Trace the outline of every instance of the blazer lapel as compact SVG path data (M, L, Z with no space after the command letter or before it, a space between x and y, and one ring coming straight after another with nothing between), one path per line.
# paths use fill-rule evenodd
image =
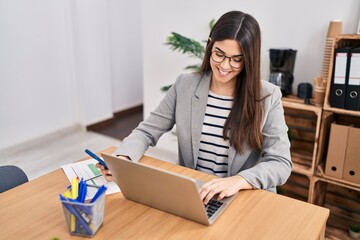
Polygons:
M229 150L228 159L228 176L231 176L231 171L230 171L232 167L233 162L236 154L236 151L234 147L230 146Z
M191 121L191 126L192 144L194 163L194 168L196 168L197 160L199 151L200 141L203 123L204 118L206 109L208 94L210 85L211 75L212 74L208 73L203 76L195 93L192 99L191 114L192 114Z

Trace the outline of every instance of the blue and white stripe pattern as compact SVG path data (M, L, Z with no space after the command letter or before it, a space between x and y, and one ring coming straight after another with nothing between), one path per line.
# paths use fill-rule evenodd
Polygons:
M233 99L227 96L223 96L215 94L210 91L208 96L208 100L205 115L200 142L200 146L196 169L201 171L221 177L227 176L228 167L228 163L229 141L223 139L223 131L224 125L233 104Z

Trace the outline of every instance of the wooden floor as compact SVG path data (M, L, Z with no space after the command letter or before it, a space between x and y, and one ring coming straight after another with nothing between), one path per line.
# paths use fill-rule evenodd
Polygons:
M138 126L138 125L143 119L143 110L142 106L139 106L120 113L116 113L113 119L110 120L103 123L93 125L88 127L88 130L102 134L111 137L121 140L128 136L134 128Z
M132 129L136 127L142 119L142 110L116 119L104 127L100 127L94 131L87 131L76 126L68 128L41 138L32 140L22 144L6 149L0 149L0 165L13 165L18 166L24 170L30 180L34 179L59 168L63 165L74 162L87 156L83 151L87 148L94 152L100 151L111 146L119 146L122 139L130 133Z
M100 124L91 127L91 129L85 130L77 126L70 127L44 137L37 139L33 139L25 143L6 149L0 149L0 165L14 165L19 167L24 170L30 180L34 179L57 169L66 164L74 162L87 156L84 150L89 149L94 152L98 152L111 146L119 146L123 138L130 134L133 129L142 121L143 117L142 107L125 112L127 114L115 114L114 118L104 124ZM177 163L177 151L168 151L169 145L173 144L172 149L177 149L173 134L169 133L164 135L159 142L157 147L150 147L145 154L152 157L175 163Z
M60 134L56 134L53 136L44 138L34 143L25 143L10 149L0 150L1 165L14 165L19 167L24 170L30 180L38 177L55 170L66 164L74 162L85 157L87 155L83 152L87 148L96 152L111 146L118 146L121 142L120 140L92 132L88 132L80 130L73 130Z

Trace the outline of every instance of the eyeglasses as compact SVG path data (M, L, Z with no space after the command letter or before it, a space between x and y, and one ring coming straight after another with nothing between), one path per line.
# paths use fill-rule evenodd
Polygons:
M229 63L232 68L236 68L236 69L240 68L243 62L243 58L240 56L227 57L225 54L219 51L212 51L211 55L211 59L215 62L217 63L221 63L227 58L229 58Z

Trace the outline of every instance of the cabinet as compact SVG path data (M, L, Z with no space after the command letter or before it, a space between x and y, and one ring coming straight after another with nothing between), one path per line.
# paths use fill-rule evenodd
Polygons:
M354 111L330 107L331 80L333 69L333 63L334 49L338 47L353 46L360 46L360 35L339 35L335 40L332 47L325 97L323 107L318 107L303 104L302 101L291 96L283 98L283 103L285 114L285 118L288 126L294 134L294 138L291 143L292 144L291 151L294 164L293 172L288 181L282 188L285 195L292 197L325 207L330 209L330 217L327 224L326 233L327 239L351 239L348 234L348 226L352 224L356 224L360 225L360 184L332 177L325 174L325 170L329 139L331 123L336 123L342 125L351 125L356 127L360 127L360 111ZM360 148L360 138L358 141Z
M285 120L289 129L289 137L291 140L291 155L293 163L293 168L292 173L286 184L280 188L285 195L304 201L309 201L312 197L310 190L310 184L314 175L316 166L316 160L318 152L322 116L323 108L317 106L304 104L304 100L298 98L294 96L287 96L282 99L283 106L284 108Z
M360 117L354 116L348 114L342 114L330 111L323 110L321 128L319 139L319 147L316 159L314 176L310 179L309 197L308 201L310 202L330 209L330 217L327 224L326 234L329 239L351 239L348 235L347 228L352 224L360 224L360 184L358 184L329 176L325 172L326 161L330 130L330 125L334 122L341 125L349 125L351 124L359 127ZM359 140L359 148L360 146L360 138Z

